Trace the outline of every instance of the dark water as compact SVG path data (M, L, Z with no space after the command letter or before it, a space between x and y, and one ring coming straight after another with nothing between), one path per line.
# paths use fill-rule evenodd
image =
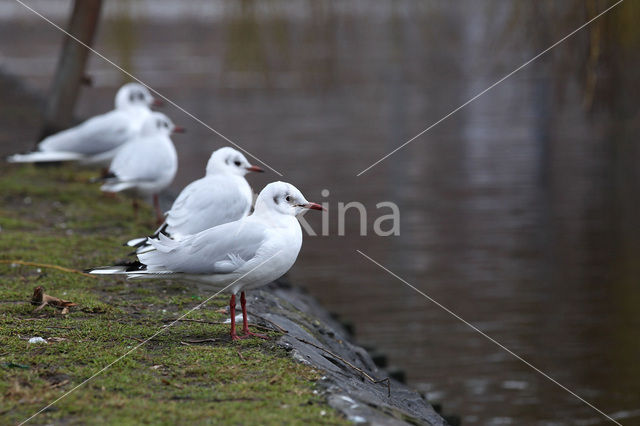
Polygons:
M330 203L329 236L306 238L300 258L290 275L331 309L355 323L358 341L387 352L391 364L405 368L409 383L463 418L463 424L591 425L608 423L598 413L355 252L359 249L625 425L640 424L640 222L638 120L639 6L630 0L358 178L356 174L610 5L603 1L535 2L361 2L271 1L261 2L111 2L97 38L97 49L275 168L313 200ZM39 90L48 88L61 38L55 30L9 1L0 3L0 66ZM174 190L202 175L208 154L226 143L176 109L164 109L178 123L188 127L189 134L174 138L180 155L180 169ZM103 61L93 57L89 68L97 87L83 91L77 111L82 117L106 110L123 76ZM381 238L373 235L373 221L389 211L375 208L380 201L394 201L401 209L401 236ZM338 236L337 203L357 200L367 205L367 236L360 236L357 212L348 212L345 236ZM64 22L64 2L32 2L57 22ZM267 173L250 177L255 190L279 176ZM311 224L320 233L321 219L308 217Z

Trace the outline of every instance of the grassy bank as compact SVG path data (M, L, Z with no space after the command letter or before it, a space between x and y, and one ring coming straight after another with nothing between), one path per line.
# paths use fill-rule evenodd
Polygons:
M0 277L0 423L16 423L25 419L93 375L207 297L187 284L93 278L76 272L18 264L15 260L62 266L79 271L86 267L107 264L125 256L128 251L121 245L127 238L148 233L152 228L150 208L142 209L138 220L134 220L130 203L124 198L103 197L96 186L87 183L91 173L65 168L3 167L0 177ZM227 334L229 325L180 322L160 334L32 420L34 424L53 423L85 424L98 422L117 424L162 423L340 423L344 421L313 391L319 372L294 361L271 340L250 339L232 343ZM77 303L66 316L48 305L36 313L29 301L36 286L43 286L47 294ZM226 319L227 296L220 296L187 317L217 323ZM27 343L35 335L47 339L47 344Z

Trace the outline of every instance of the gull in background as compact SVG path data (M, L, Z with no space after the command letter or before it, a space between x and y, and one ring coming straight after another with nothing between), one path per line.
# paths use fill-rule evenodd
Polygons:
M182 128L174 125L172 121L164 114L153 111L145 121L138 137L127 143L119 150L111 163L108 172L100 179L104 182L100 189L108 193L124 192L133 195L133 205L136 216L138 207L136 196L147 196L152 195L158 223L162 223L163 215L159 208L158 193L170 185L176 175L178 164L177 153L169 135L174 132L183 132Z
M145 119L149 117L152 112L150 106L158 104L146 87L137 83L127 83L118 90L115 99L115 109L107 113L92 117L80 124L47 137L38 144L37 150L29 153L11 155L6 160L10 162L21 163L44 162L77 161L81 164L90 165L107 166L122 145L139 134Z
M262 168L250 164L242 153L230 147L223 147L213 152L207 164L205 176L189 184L180 193L167 213L164 223L160 226L152 236L139 238L128 241L126 245L137 248L137 254L153 247L147 239L158 239L160 234L178 240L186 236L200 232L212 227L237 220L249 214L253 199L253 191L244 176L250 172L263 172Z
M260 193L256 201L254 213L237 221L226 223L186 237L179 241L171 239L160 233L159 238L148 240L154 249L138 254L138 261L127 264L90 269L85 272L101 275L121 275L137 279L147 278L191 281L231 293L230 304L230 314L231 322L230 335L233 340L252 335L264 337L248 331L245 291L265 285L280 277L292 267L299 253L302 242L302 231L296 216L309 209L324 210L321 205L307 201L300 191L292 185L284 182L274 182L267 185ZM236 335L235 320L236 296L240 292L243 318L243 336Z

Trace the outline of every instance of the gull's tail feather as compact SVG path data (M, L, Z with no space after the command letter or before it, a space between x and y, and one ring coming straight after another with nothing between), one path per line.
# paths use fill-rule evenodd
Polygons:
M147 253L151 251L155 250L155 249L152 244L151 244L147 242L147 243L141 246L136 250L134 254L138 255Z
M128 279L138 279L161 278L169 278L184 274L166 270L162 269L148 271L146 265L137 260L135 261L125 261L111 266L107 266L88 269L83 272L96 275L124 275Z
M142 238L137 238L130 240L123 244L124 246L133 247L137 248L140 247L146 243L148 237L140 237Z
M159 239L159 235L162 234L168 237L172 237L166 230L169 225L165 222L150 236L132 239L123 244L125 246L132 247L136 249L135 251L130 253L129 255L132 255L146 252L154 249L149 240L155 239Z
M136 260L136 261L123 262L110 266L99 267L87 269L83 272L90 274L101 275L128 275L132 272L143 271L146 269L146 265Z
M135 249L126 255L132 256L149 251L149 250L153 250L153 246L148 242L149 238L154 238L152 237L144 237L140 238L134 239L122 244L125 246L132 247Z
M184 276L184 274L171 271L154 271L140 270L142 271L130 272L127 273L127 279L140 279L161 278L166 279L173 278L177 276Z
M72 161L82 159L84 155L72 152L56 151L34 151L34 152L23 154L15 154L7 157L7 161L11 163L24 163L47 162Z
M103 267L99 267L86 269L82 272L96 275L115 275L126 274L126 268L119 266L107 266Z

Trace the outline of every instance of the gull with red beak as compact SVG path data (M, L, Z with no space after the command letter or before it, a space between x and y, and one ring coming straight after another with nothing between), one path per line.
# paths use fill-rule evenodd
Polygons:
M152 195L158 223L163 221L163 215L159 208L158 193L170 185L176 175L178 164L177 152L169 135L179 129L166 115L154 111L145 121L138 137L127 143L119 150L111 163L108 171L101 179L105 182L101 187L102 191L111 193L120 192L128 193L134 196L133 204L136 215L138 206L136 196L147 196Z
M230 147L223 147L213 152L208 160L205 176L187 185L180 193L167 213L164 221L153 235L128 241L126 245L136 248L138 254L152 247L148 239L158 239L161 234L179 241L186 236L198 233L212 227L237 220L248 215L252 206L253 192L245 177L248 172L263 172L262 168L250 164L242 153Z
M292 267L299 253L302 242L302 231L296 216L308 209L323 210L321 205L307 201L300 191L292 185L284 182L273 182L266 186L257 197L254 213L239 220L214 227L177 241L160 234L159 239L148 240L154 249L138 254L138 261L131 264L90 269L87 273L103 275L124 275L130 278L140 279L145 278L178 280L195 282L210 290L224 291L230 293L231 340L235 340L252 335L263 337L249 331L247 319L245 291L263 286L280 277ZM239 293L243 317L243 335L237 336L235 322L236 297Z
M47 162L76 161L84 165L108 166L120 148L127 142L138 136L144 122L151 114L150 106L155 105L156 101L147 88L139 83L127 83L118 90L115 99L115 109L107 113L95 116L74 127L62 131L47 137L40 142L37 150L26 154L16 154L7 158L8 162L20 162L24 163Z

